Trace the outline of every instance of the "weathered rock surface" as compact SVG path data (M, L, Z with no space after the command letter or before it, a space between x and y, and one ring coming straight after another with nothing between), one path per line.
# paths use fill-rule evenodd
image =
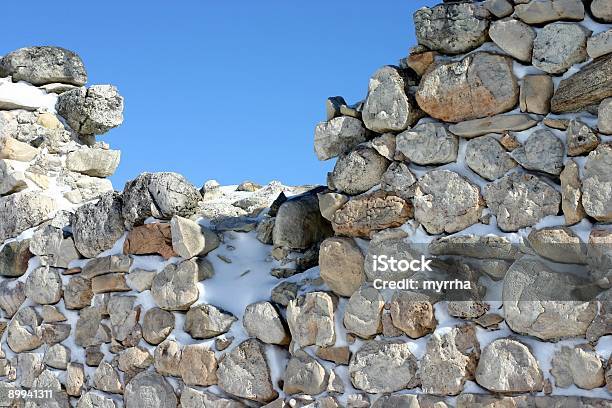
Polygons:
M589 127L585 124L577 120L570 120L567 132L567 152L568 156L576 156L588 153L596 148L599 144L600 140L596 133Z
M551 340L563 338L582 337L596 314L597 307L596 302L580 301L575 292L576 287L585 284L584 280L567 273L553 271L536 259L522 258L512 265L505 276L502 298L506 321L510 328L518 333L530 335L545 340Z
M551 373L555 379L555 386L563 388L567 388L575 383L580 388L589 390L603 386L605 384L603 364L594 350L585 345L582 347L578 346L573 348L567 346L563 346L553 355Z
M87 82L87 74L81 58L73 52L63 48L46 46L38 46L36 47L22 48L7 54L0 61L0 77L12 76L13 81L25 81L35 85L41 85L53 83L63 83L81 86Z
M271 344L284 345L289 343L289 337L287 331L279 313L275 307L269 302L262 301L248 305L243 316L242 323L248 335L256 338L264 343Z
M612 96L612 55L608 55L597 59L584 66L580 71L561 81L556 90L551 101L551 111L554 113L574 112L598 103L603 100Z
M143 337L148 343L156 345L162 343L175 327L175 318L172 313L160 308L153 308L146 311L143 318L142 327L142 331Z
M509 131L520 131L528 129L535 126L538 122L526 114L509 114L507 115L497 115L482 119L476 119L454 124L449 126L449 130L455 135L466 138L470 138L485 135L489 133L503 133Z
M440 124L434 123L424 123L416 126L397 135L396 142L397 151L401 152L408 159L415 164L424 165L443 164L452 162L457 159L458 145L458 138L447 131L446 127Z
M287 308L287 322L292 337L292 341L299 347L305 347L310 345L327 346L333 346L336 340L334 318L334 304L331 296L323 292L310 292L291 301Z
M403 342L381 341L368 341L352 356L349 367L349 374L354 387L370 393L388 393L416 386L417 360L410 351L408 344Z
M594 59L607 54L612 53L612 30L609 30L593 35L588 39L587 44L587 52L589 56Z
M598 111L598 128L599 132L606 134L612 134L612 98L607 98L602 101L599 106Z
M194 339L206 339L215 337L228 331L233 323L237 320L234 316L211 305L205 304L200 304L190 308L186 315L184 327L185 332L189 333Z
M167 375L176 377L180 377L179 367L182 356L182 346L174 340L165 340L155 348L154 357L154 362L155 370L162 375L166 376Z
M487 135L469 140L465 153L465 162L469 168L479 175L488 180L494 180L500 178L509 171L517 166L517 164L498 141L491 135Z
M421 8L414 13L414 24L418 42L430 49L449 54L456 54L466 52L478 47L486 41L489 22L489 16L487 10L479 4L464 3L456 4L441 4L431 8Z
M333 292L341 296L350 297L361 285L365 280L364 265L364 257L360 249L353 239L340 237L333 237L327 239L321 243L319 251L319 258L320 276Z
M69 170L95 177L108 177L113 175L119 164L121 154L119 150L110 150L87 148L82 148L68 154L66 158L66 166Z
M157 305L164 310L186 310L198 299L199 293L197 284L198 280L198 268L196 262L192 260L187 260L177 264L170 264L157 274L153 280L151 288L151 294Z
M321 241L332 233L330 224L321 214L319 207L319 200L317 196L318 190L314 190L292 198L284 202L280 207L276 216L273 231L273 241L275 246L281 246L296 249L305 249Z
M97 202L88 203L78 208L74 214L73 231L74 239L76 247L81 254L86 257L93 258L102 252L111 248L114 244L124 233L123 218L121 214L122 204L121 198L117 193L112 192L103 194Z
M154 408L177 408L177 398L171 385L161 376L153 372L142 372L135 376L126 386L124 396L124 403L126 408L137 408L141 407Z
M327 387L328 376L325 369L317 360L305 353L301 352L291 358L288 363L285 371L284 380L283 391L288 394L304 393L311 395L316 395L322 393Z
M462 391L466 381L473 378L479 350L479 345L475 335L475 328L468 326L464 326L460 328L454 328L447 333L442 335L434 333L427 343L426 353L421 362L420 370L421 386L424 392L439 395L457 395Z
M423 114L414 101L414 97L409 90L410 86L416 85L416 78L407 70L403 70L393 66L384 66L374 73L369 82L368 89L368 94L363 106L362 117L365 127L377 133L394 132L399 132L414 124Z
M586 41L590 34L590 31L578 24L568 23L553 23L546 26L539 31L534 41L532 64L543 71L552 74L559 74L563 73L573 65L585 61L588 57L586 49Z
M512 70L511 60L503 56L481 52L467 56L462 61L440 64L430 70L423 76L416 94L416 99L421 109L433 117L448 122L458 122L485 117L510 110L518 103L519 88Z
M65 237L64 231L51 225L37 229L30 241L22 241L20 243L29 242L29 252L39 256L41 263L52 267L67 268L70 262L80 258L80 254L77 251L72 237ZM20 255L25 257L25 254Z
M337 235L342 235L360 237L367 237L372 233L379 230L398 227L405 223L413 214L412 206L409 202L397 196L381 192L374 193L360 196L352 199L335 212L332 222L333 228Z
M424 228L431 234L438 234L443 232L452 233L463 229L478 222L483 208L483 204L478 187L456 173L448 170L432 170L419 179L413 202L415 207L414 215L416 220L423 224Z
M372 287L364 286L352 294L346 306L343 319L343 324L347 331L365 339L370 339L382 331L381 319L382 312L385 303L383 297L379 291Z
M586 262L587 249L585 243L570 229L566 227L550 227L541 229L532 229L528 236L528 240L531 247L540 255L553 261L562 263L585 264Z
M559 175L563 169L564 147L563 142L550 131L546 130L537 130L530 135L523 145L513 150L512 157L523 167L529 170L538 171L554 175Z
M123 254L130 254L139 255L160 254L163 258L168 259L177 255L173 247L172 240L172 233L170 224L160 222L147 224L135 227L129 231L123 245Z
M511 56L523 62L531 62L533 43L536 36L535 30L528 25L518 20L509 18L492 22L489 31L489 35L493 42L499 46L500 48Z
M0 197L0 241L3 242L9 238L15 237L24 231L35 226L39 225L50 218L53 211L57 210L57 203L53 198L46 196L34 191L25 191L4 197Z
M351 195L359 194L367 191L379 183L382 176L388 167L390 162L371 148L363 147L358 148L343 156L338 159L331 175L334 187L340 192Z
M562 202L562 209L566 225L572 225L577 223L587 216L582 204L582 199L581 184L578 165L574 160L569 160L566 164L560 175Z
M58 269L49 267L42 266L33 270L29 275L26 281L25 287L25 291L27 298L41 305L58 303L62 296L62 281Z
M174 216L171 221L172 241L172 246L175 252L180 256L187 259L194 257L203 251L206 245L204 236L199 225L195 222L189 219L178 216Z
M18 277L23 275L28 269L28 263L33 254L30 251L30 242L32 241L26 239L21 241L13 241L6 244L0 250L0 275L8 277Z
M211 393L199 391L189 387L185 387L182 392L180 398L180 404L182 408L198 408L202 407L221 408L243 408L245 405L238 401L226 398L223 398Z
M527 24L538 24L560 20L582 20L585 15L585 10L582 1L578 0L539 0L535 1L530 1L525 4L517 4L515 8L516 16Z
M544 115L550 113L550 101L554 92L554 84L552 78L547 75L526 75L523 79L519 97L520 109L522 112L526 112Z
M79 88L63 93L59 96L56 108L59 114L66 119L71 128L84 135L97 135L106 133L111 129L120 125L123 121L123 98L114 86L108 85L95 85L88 88Z
M315 129L314 145L315 151L319 160L327 160L347 152L359 144L366 141L367 131L360 120L349 116L340 116L325 122L318 123Z
M223 390L228 393L236 396L242 398L263 403L269 402L275 399L279 395L273 388L270 376L270 370L265 357L265 352L262 343L254 339L249 339L240 344L230 352L220 361L217 373L219 386Z
M612 164L612 144L602 144L595 150L589 154L585 166L582 179L582 204L587 214L599 221L606 222L612 221L612 174L610 171Z
M179 371L183 382L187 385L209 386L217 383L216 371L217 369L217 361L214 352L202 345L194 344L192 345L187 345L183 348L182 355L179 366Z
M396 291L391 301L390 309L393 325L405 333L412 338L419 338L433 331L437 325L437 321L435 317L433 306L427 296L418 293L407 291Z
M517 231L518 229L534 225L541 219L549 215L556 215L559 209L561 195L553 188L536 176L525 174L512 173L495 182L485 186L483 195L488 207L497 218L497 225L504 231Z
M415 184L417 179L404 162L393 162L387 169L387 170L383 175L381 181L381 190L393 195L399 196L405 200L408 200L413 197Z
M517 341L509 339L498 339L486 346L483 351L475 375L477 383L483 387L493 392L528 392L541 391L543 387L543 375L536 359L525 345Z
M593 0L590 7L593 15L598 19L605 22L612 22L612 6L607 1L603 0Z

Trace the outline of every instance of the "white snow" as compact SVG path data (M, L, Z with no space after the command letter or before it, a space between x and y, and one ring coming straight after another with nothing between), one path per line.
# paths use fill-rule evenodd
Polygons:
M48 94L43 90L25 82L21 82L13 83L10 77L5 78L0 78L0 104L5 103L11 103L17 106L27 107L33 109L40 109L54 113L57 99L57 94L52 93Z

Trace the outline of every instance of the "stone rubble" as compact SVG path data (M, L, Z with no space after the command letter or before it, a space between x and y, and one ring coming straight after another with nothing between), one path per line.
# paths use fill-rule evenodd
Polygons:
M122 123L124 100L114 86L89 84L82 60L72 51L50 46L23 48L0 57L2 84L16 82L44 93L55 106L0 102L0 406L152 407L171 408L269 406L273 407L606 407L611 405L610 314L612 191L612 45L612 11L607 0L490 0L449 2L417 10L413 17L418 45L396 65L384 65L371 76L363 100L349 105L340 95L326 99L326 119L314 127L314 153L319 160L336 160L326 186L287 187L276 181L263 186L251 180L226 188L210 179L200 190L176 172L142 173L115 192L109 179L120 164L121 153L98 139ZM454 282L469 282L470 289L417 290L380 288L381 282ZM52 401L6 400L5 390L34 388L54 389ZM403 270L381 267L381 259L418 261L431 258L431 270Z

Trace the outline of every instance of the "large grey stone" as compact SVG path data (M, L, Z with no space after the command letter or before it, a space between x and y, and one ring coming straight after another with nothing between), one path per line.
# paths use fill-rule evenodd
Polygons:
M75 244L79 252L86 257L90 258L94 258L102 252L111 248L115 243L124 233L124 221L121 214L122 208L122 204L121 197L116 192L110 192L102 195L97 202L88 203L78 208L75 213L72 227Z
M517 166L517 164L506 151L500 143L491 134L469 140L465 153L465 161L468 167L476 173L488 180L494 180L500 178L509 171Z
M506 322L513 331L546 340L584 336L589 325L596 315L597 306L596 302L580 301L575 289L586 284L586 280L567 273L555 272L536 259L522 258L512 265L505 276L502 298Z
M0 241L3 242L9 238L14 238L26 230L38 225L51 218L52 213L57 209L57 202L52 198L35 191L25 191L4 197L0 197Z
M118 150L105 150L85 147L69 153L66 158L66 166L69 170L95 177L108 177L113 175L119 164L121 152Z
M539 31L534 41L532 64L543 71L552 74L560 74L565 72L573 65L585 61L588 57L586 49L586 41L590 34L590 31L578 24L570 23L560 23L558 22L547 25Z
M612 22L612 5L608 1L604 0L593 0L590 7L592 13L596 18L600 20L608 23Z
M216 374L217 366L217 360L214 352L204 345L196 344L187 345L183 348L182 355L179 365L179 370L182 380L186 385L209 386L217 383L217 378Z
M380 341L368 341L352 356L349 367L349 373L351 381L354 387L370 393L387 393L415 387L417 383L416 379L417 369L417 361L410 351L409 344L404 342Z
M315 151L319 160L327 160L347 152L359 144L366 140L367 132L361 121L355 118L347 116L340 116L325 122L318 123L315 129L314 145Z
M124 398L125 408L177 408L177 398L171 385L163 377L156 373L152 372L142 372L135 376L127 385L125 389Z
M452 233L466 228L478 222L484 205L478 187L458 174L448 170L432 170L419 179L413 202L415 209L415 219L420 222L429 233L438 234L443 232Z
M332 174L333 186L340 192L352 195L360 194L367 191L379 183L382 176L390 164L388 160L379 154L374 149L365 147L359 147L345 155L341 156L335 164Z
M316 395L325 391L329 377L324 367L314 358L304 352L300 352L289 360L284 375L283 391L287 394L292 394L303 393L311 395Z
M55 83L63 83L81 86L87 82L87 74L81 58L73 52L63 48L47 46L39 46L35 47L23 48L11 52L4 56L0 61L0 77L12 76L14 81L25 81L35 85L41 85Z
M410 162L421 165L432 165L449 163L457 160L457 155L459 142L457 137L449 132L444 125L436 123L424 123L416 126L397 135L396 144L397 151L401 152Z
M535 30L528 25L515 19L509 18L492 22L489 31L489 35L494 43L511 56L523 62L531 62L533 43L536 36Z
M532 249L538 254L543 257L559 263L586 264L587 248L584 242L570 229L566 227L549 227L540 229L532 229L527 238Z
M599 221L604 222L608 222L612 221L612 173L610 169L612 165L612 144L602 144L588 155L583 174L582 183L582 204L587 214Z
M413 124L421 117L422 113L414 101L413 95L408 91L410 86L416 85L416 78L408 71L392 66L384 66L374 73L369 82L367 97L363 106L362 117L365 127L377 133L398 132L406 129Z
M498 393L511 392L534 392L541 391L543 387L543 375L536 359L525 345L517 341L509 339L498 339L486 346L481 356L476 372L476 380L478 384L490 391Z
M316 189L292 198L286 201L280 206L275 220L273 232L273 242L275 246L281 246L293 249L306 249L322 240L331 234L331 226L327 220L322 216L319 207L319 200L317 196L318 191Z
M79 259L80 255L77 251L72 237L65 237L65 232L61 229L51 225L47 225L36 230L29 244L29 249L32 254L38 255L42 265L48 265L54 267L67 268L70 262Z
M612 29L593 35L589 38L587 42L587 52L589 56L594 59L607 54L612 53Z
M364 286L352 294L345 308L343 323L347 331L360 337L366 339L372 338L382 331L381 317L384 305L384 299L381 293L375 288Z
M162 343L175 327L175 319L174 314L160 308L151 308L145 312L143 319L142 326L143 337L148 343L156 345Z
M70 127L79 133L85 135L97 135L106 133L111 129L120 125L123 121L123 98L114 86L110 85L95 85L88 88L78 88L62 93L59 97L56 106L58 112L66 121Z
M551 373L555 379L555 386L562 388L567 388L575 383L580 388L589 390L603 386L605 382L603 365L598 355L586 345L572 348L564 346L553 355Z
M230 394L242 398L263 403L269 402L275 399L279 395L274 389L271 380L269 367L265 357L265 351L262 343L254 339L250 339L243 342L226 355L219 363L217 374L220 388Z
M534 175L512 173L484 187L483 195L487 205L496 217L499 228L504 231L516 231L522 228L535 225L541 219L549 215L556 215L561 201L561 194L552 187Z
M419 107L433 117L448 122L457 122L490 116L513 109L518 101L519 89L516 78L513 73L511 59L507 57L483 52L478 52L467 56L459 61L439 64L426 72L420 82L416 97Z
M219 309L212 305L206 304L200 304L190 308L185 317L184 329L192 338L199 339L206 339L215 337L229 331L231 326L238 319L231 314Z
M383 175L381 181L381 189L386 192L400 197L406 200L408 200L413 197L415 184L417 179L404 162L393 162L387 169Z
M159 307L165 310L188 310L191 304L197 301L199 295L198 282L198 269L197 264L194 260L190 259L177 264L170 264L157 274L153 280L151 288L151 295Z
M270 303L270 302L262 301L248 305L245 310L242 321L242 323L248 335L254 337L267 344L273 344L284 345L289 343L289 338L285 326L277 309Z
M481 4L465 3L441 4L431 8L421 8L414 13L414 24L418 43L430 49L449 54L457 54L466 52L478 47L486 41L489 22L489 16L487 11Z
M559 175L563 168L564 150L564 145L562 141L554 135L551 131L542 129L534 132L528 137L524 144L513 150L512 157L523 167L529 170L538 171L554 175Z
M57 303L62 298L62 281L60 276L59 269L46 266L42 266L33 270L27 277L25 289L26 297L36 303L44 305Z

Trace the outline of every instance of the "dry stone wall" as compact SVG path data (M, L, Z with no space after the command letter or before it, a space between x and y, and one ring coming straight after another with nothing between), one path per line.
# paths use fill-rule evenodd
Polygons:
M314 150L319 160L337 159L326 186L287 187L278 182L222 187L212 179L199 189L177 173L143 173L116 192L107 179L118 167L121 153L96 139L123 121L123 99L113 85L87 85L86 67L75 53L58 47L31 47L10 52L0 60L0 406L19 407L339 407L610 407L612 386L611 355L612 201L612 10L609 0L488 0L484 2L449 2L416 11L414 20L418 44L398 66L384 66L371 76L364 101L350 106L341 96L327 99L327 119L315 127ZM416 270L380 266L391 257L421 267ZM398 282L416 286L388 288Z

